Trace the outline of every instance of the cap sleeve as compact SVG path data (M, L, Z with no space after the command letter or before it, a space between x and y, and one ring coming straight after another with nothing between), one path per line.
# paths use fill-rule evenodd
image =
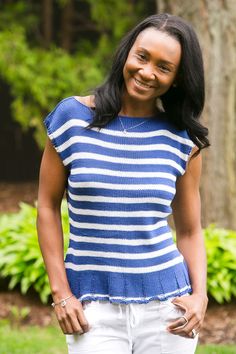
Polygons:
M66 160L70 155L70 150L68 142L70 138L70 121L68 115L67 105L64 99L58 103L56 107L48 114L44 120L44 126L45 124L47 134L64 165L67 166Z

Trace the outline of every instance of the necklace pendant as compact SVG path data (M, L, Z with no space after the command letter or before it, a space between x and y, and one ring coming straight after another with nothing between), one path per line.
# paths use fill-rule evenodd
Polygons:
M124 131L125 135L127 132L127 130L125 128Z

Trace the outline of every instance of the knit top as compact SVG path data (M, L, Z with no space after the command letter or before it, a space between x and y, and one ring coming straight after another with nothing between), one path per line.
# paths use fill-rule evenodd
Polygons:
M175 195L177 178L185 173L187 163L193 144L185 130L179 130L166 119L165 113L160 113L154 117L136 117L118 116L99 131L99 128L85 129L93 117L93 110L80 102L74 97L68 97L60 102L44 121L48 135L68 172L68 179L66 189L70 228L70 238L65 260L65 265L68 281L73 294L80 300L104 300L121 303L145 303L157 299L162 300L192 292L186 262L174 243L171 230L166 219L172 212L171 203ZM125 134L122 125L128 130Z

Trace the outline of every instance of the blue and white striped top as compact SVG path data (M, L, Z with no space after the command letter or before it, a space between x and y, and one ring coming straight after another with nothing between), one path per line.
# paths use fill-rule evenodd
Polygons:
M61 101L45 120L48 135L68 172L67 196L70 227L70 239L65 261L67 276L73 294L80 300L104 300L121 303L146 303L155 299L164 300L169 297L182 295L191 292L191 288L186 263L175 245L167 219L171 212L171 203L175 193L176 179L185 173L186 166L193 144L185 130L180 131L167 121L164 113L148 118L119 116L100 130L98 128L84 129L92 121L93 111L72 96ZM125 128L136 126L125 133L122 128L121 119ZM145 124L138 124L144 120Z

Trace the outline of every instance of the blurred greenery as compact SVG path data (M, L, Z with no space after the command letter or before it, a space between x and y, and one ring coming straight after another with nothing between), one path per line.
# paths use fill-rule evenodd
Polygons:
M73 1L75 9L72 19L68 18L66 25L63 15L71 0L58 0L53 3L52 16L43 14L43 7L45 2L26 2L22 0L17 0L13 2L3 1L0 4L0 79L8 84L12 98L12 114L15 120L19 122L24 130L34 127L34 136L40 147L44 147L45 137L42 119L63 98L74 95L83 95L103 81L111 61L112 54L121 36L141 18L146 16L153 10L155 1L144 2L140 0L131 1L123 0L103 0L97 1L87 0ZM52 33L49 44L45 37L45 24L48 20L52 27ZM65 48L62 38L66 37L67 42L71 42L70 48ZM69 22L70 30L66 30Z
M20 205L20 210L18 213L6 214L0 216L0 277L9 279L9 289L13 289L16 285L20 285L21 292L25 294L31 286L32 286L39 295L42 302L47 303L50 293L49 284L38 243L36 227L36 216L37 212L35 207L22 203ZM68 226L68 219L66 203L64 200L62 206L62 222L64 233L64 246L66 251L68 245L68 235L69 231Z
M36 229L36 208L25 203L21 203L19 213L4 214L0 215L0 277L9 279L9 288L13 289L16 285L20 285L21 291L24 295L30 287L34 288L39 295L42 302L46 303L50 295L50 290L47 276L38 243ZM236 265L235 261L236 257L236 233L235 231L216 228L213 224L204 230L208 264L208 294L212 297L219 303L228 302L236 297ZM66 201L63 199L62 208L62 221L64 233L64 237L65 253L68 246L69 235L68 216Z
M208 266L208 291L211 296L219 303L223 303L225 301L229 302L232 298L232 297L236 297L236 233L235 231L217 228L213 224L209 228L205 229L205 239L207 252Z
M196 353L197 354L235 354L236 352L236 346L234 345L200 345L202 346L198 346Z
M39 326L27 326L19 328L12 327L7 320L0 320L0 333L1 341L0 354L5 354L64 354L67 352L65 339L59 327L60 326L37 327Z

